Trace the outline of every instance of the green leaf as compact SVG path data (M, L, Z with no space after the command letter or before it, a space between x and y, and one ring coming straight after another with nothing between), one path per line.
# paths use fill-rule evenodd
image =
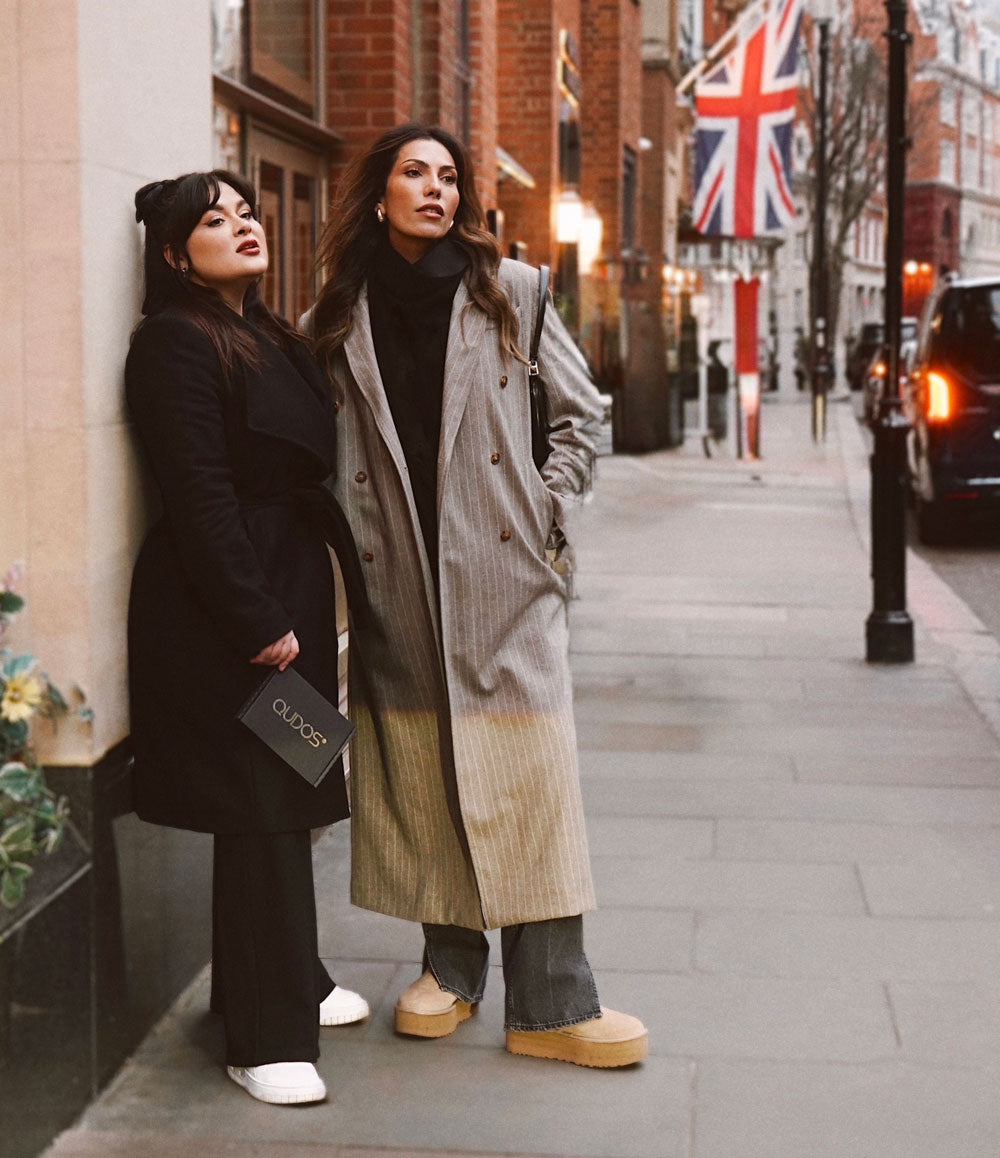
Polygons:
M24 720L13 722L0 718L7 742L13 751L17 751L24 747L27 741L28 733L28 722Z
M18 855L29 854L34 851L34 823L31 815L20 815L12 820L0 835L0 847L4 854L4 860L8 862Z
M13 908L23 899L26 879L33 871L30 866L21 862L14 862L6 867L0 874L0 901L8 908Z
M0 590L0 614L9 615L14 615L23 608L25 600L22 597L6 589Z
M35 658L29 654L11 655L4 663L4 674L9 677L29 672L36 662Z
M40 839L40 850L47 854L52 854L59 846L63 837L64 829L62 822L58 823L60 824L49 827Z
M16 801L24 801L37 789L38 777L23 762L9 762L0 769L0 791L6 794Z
M47 676L45 678L47 685L47 698L52 709L62 712L67 711L68 705L60 690L47 681Z

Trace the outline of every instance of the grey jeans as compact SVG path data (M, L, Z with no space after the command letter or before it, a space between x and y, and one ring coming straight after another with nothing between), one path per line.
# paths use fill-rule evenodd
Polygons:
M503 927L501 931L502 960L505 985L505 1030L539 1030L560 1028L597 1017L601 1011L593 975L583 949L583 924L581 915ZM450 925L424 924L426 965L442 988L470 1004L481 1001L488 969L489 943L481 931Z

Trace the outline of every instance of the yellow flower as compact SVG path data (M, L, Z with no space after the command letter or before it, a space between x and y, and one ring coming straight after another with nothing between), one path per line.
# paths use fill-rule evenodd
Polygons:
M28 675L16 675L9 678L0 705L0 715L9 722L15 723L29 718L41 702L43 691L43 684L38 678Z

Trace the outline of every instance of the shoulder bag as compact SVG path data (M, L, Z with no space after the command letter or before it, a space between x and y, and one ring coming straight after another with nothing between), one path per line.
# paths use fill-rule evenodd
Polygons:
M539 297L528 363L528 374L530 401L532 457L536 468L541 471L552 450L549 436L548 411L545 382L538 369L537 359L547 302L550 272L548 265L542 265L539 269Z

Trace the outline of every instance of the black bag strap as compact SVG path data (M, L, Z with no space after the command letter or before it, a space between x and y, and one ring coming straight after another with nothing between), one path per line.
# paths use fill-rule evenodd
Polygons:
M530 376L538 376L537 358L544 321L548 296L548 291L550 276L550 266L542 264L539 268L539 299L530 350L528 372Z

